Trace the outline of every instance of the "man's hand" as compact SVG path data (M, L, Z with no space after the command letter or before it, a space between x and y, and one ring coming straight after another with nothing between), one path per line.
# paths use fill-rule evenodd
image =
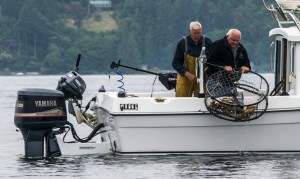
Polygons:
M225 66L224 69L226 71L232 71L233 70L231 66Z
M250 71L250 69L248 67L244 66L242 66L241 69L242 73L246 73Z
M186 71L184 75L185 77L189 79L189 80L193 82L193 84L197 84L197 80L196 76L187 71Z

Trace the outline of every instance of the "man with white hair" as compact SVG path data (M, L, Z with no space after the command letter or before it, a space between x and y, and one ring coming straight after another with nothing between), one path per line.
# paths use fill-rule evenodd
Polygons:
M218 40L212 43L210 50L209 50L207 58L208 58L208 67L207 72L208 76L212 75L214 73L219 71L221 66L225 71L232 71L233 69L237 69L241 70L242 73L245 73L251 70L250 62L248 56L247 52L243 45L240 43L241 39L241 32L237 29L230 29L224 38Z
M199 96L200 88L199 84L197 82L197 76L196 71L199 72L199 70L196 64L196 58L200 56L203 45L208 50L212 42L210 38L202 36L202 25L198 21L190 22L189 31L189 35L182 38L178 41L175 53L173 59L172 64L173 68L177 71L176 92L176 97L189 97L193 96L197 97Z

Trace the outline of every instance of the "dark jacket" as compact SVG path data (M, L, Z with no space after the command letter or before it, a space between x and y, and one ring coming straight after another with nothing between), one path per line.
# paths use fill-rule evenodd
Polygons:
M226 66L230 66L235 69L239 69L243 66L247 66L250 70L251 68L250 63L247 52L243 45L240 43L238 48L237 51L236 59L234 61L234 57L227 39L227 35L225 37L212 43L207 57L208 66L208 70L207 72L208 76L218 71L219 71L220 68L215 66L209 65L212 64L222 67Z
M183 66L184 61L185 43L184 38L182 38L178 41L175 53L173 58L172 65L175 70L181 75L183 76L186 71L187 71ZM197 45L194 42L191 38L190 35L185 37L187 37L188 48L187 53L188 54L195 57L199 57L202 49L202 47L203 35L200 39ZM206 53L206 55L212 42L210 38L209 37L205 37L205 41Z

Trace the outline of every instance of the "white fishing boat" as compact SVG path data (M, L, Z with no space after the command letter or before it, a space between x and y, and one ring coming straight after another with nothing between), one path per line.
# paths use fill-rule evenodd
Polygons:
M269 85L264 77L254 72L246 74L235 74L226 81L222 72L208 78L205 94L198 97L186 97L176 98L174 90L167 90L163 92L136 93L124 92L108 92L102 87L85 109L81 105L82 95L86 87L84 82L76 70L68 73L59 82L58 91L38 89L23 89L18 92L18 99L16 105L15 124L22 132L25 143L25 157L31 157L90 154L192 154L217 153L261 152L266 153L277 153L300 152L300 141L294 140L296 136L300 136L300 70L296 70L300 63L300 24L298 17L300 10L300 0L275 0L275 5L265 6L278 23L279 27L270 30L269 36L273 41L270 46L270 66L274 73L274 89L269 89ZM67 122L66 113L67 109L75 116L78 123L88 125L91 129L91 133L86 139L80 139L71 123ZM61 135L66 133L70 129L77 142L71 143L65 143ZM164 74L152 73L159 76L162 82L167 79L166 87L170 89L174 86ZM119 63L112 63L112 68L121 67L137 69L123 65ZM63 104L66 98L69 102L68 108ZM206 63L205 57L198 58L202 63ZM204 79L199 79L201 86ZM80 61L77 60L77 69Z

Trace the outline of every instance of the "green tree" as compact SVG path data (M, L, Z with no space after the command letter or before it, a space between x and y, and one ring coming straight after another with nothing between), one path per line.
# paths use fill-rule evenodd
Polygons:
M0 53L0 69L4 69L8 67L8 64L10 64L14 62L13 55L5 51L4 51Z
M30 59L37 59L42 58L45 54L45 50L47 49L48 43L48 37L50 36L51 32L53 29L47 18L36 8L36 5L34 0L25 0L24 6L23 6L21 10L19 19L15 25L16 32L18 33L19 40L21 47L21 53L23 53L27 58L31 56L36 57Z
M24 1L25 0L2 0L0 1L1 7L1 16L4 16L12 18L18 19L19 15L21 9L24 4L23 5Z
M43 64L44 64L42 68L41 67L41 72L44 73L60 73L64 71L66 69L62 69L66 66L62 65L62 52L60 48L56 44L50 43L49 46L47 55L45 56Z
M229 28L239 28L242 32L242 42L248 50L250 59L259 70L267 70L268 48L269 43L268 32L272 27L277 27L276 23L264 8L263 4L253 0L246 1L222 0L154 0L112 0L113 8L113 17L119 28L112 31L95 33L81 25L87 20L88 6L88 0L58 0L54 1L44 0L0 0L1 9L0 24L0 53L5 52L11 55L14 63L6 63L6 69L17 70L36 70L45 73L59 73L73 69L78 54L82 53L81 73L105 73L110 71L109 65L111 61L121 59L123 63L138 67L145 64L150 68L158 66L162 69L172 70L171 63L178 39L188 34L188 26L191 21L199 20L203 26L203 33L214 40L221 38L225 35ZM70 26L70 22L74 22L76 28Z

